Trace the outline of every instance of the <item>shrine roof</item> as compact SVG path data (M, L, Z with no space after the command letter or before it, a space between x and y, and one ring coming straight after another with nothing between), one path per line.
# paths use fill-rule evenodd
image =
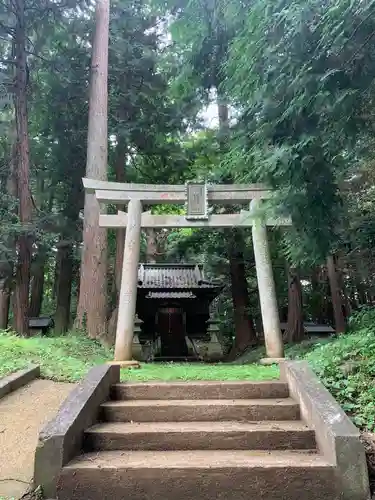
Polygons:
M205 278L202 265L194 264L177 264L140 264L138 270L138 288L171 289L184 289L221 288L221 283L210 281Z

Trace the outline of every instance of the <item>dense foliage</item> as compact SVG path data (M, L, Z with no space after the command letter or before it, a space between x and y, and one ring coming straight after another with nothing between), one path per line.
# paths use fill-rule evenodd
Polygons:
M251 4L244 28L233 42L227 69L227 87L241 113L236 132L236 147L230 152L229 166L240 172L241 179L263 181L278 189L280 208L293 216L294 228L287 236L287 253L298 262L305 256L308 260L321 259L338 244L338 235L345 213L339 184L353 176L353 164L366 154L363 142L368 133L369 117L365 109L372 100L375 71L375 54L369 40L375 28L372 12L373 2L354 3L349 1L287 1L257 0Z

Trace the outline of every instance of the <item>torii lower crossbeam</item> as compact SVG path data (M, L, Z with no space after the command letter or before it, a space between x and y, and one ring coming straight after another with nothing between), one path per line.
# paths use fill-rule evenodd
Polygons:
M213 214L209 216L207 220L189 220L183 215L153 215L149 212L143 212L141 216L141 228L148 228L218 228L241 227L253 227L254 219L248 211L243 211L239 214ZM113 228L123 228L128 226L128 216L126 212L119 211L117 215L101 215L99 221L100 227ZM268 218L266 222L267 226L286 226L291 225L291 221L287 219Z

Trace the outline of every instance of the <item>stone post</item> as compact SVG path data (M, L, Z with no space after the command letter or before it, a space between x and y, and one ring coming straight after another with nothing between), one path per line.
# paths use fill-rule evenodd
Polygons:
M138 364L132 360L132 347L136 307L138 276L138 270L140 246L141 226L142 204L140 200L136 199L131 199L128 205L128 222L126 232L123 258L121 284L119 298L119 304L115 346L115 362L125 365Z
M278 309L275 286L267 234L267 227L265 222L260 215L255 216L261 205L261 200L253 200L250 204L250 211L254 216L252 228L252 232L254 251L261 310L266 350L268 358L264 362L276 362L284 357L284 348L280 326Z

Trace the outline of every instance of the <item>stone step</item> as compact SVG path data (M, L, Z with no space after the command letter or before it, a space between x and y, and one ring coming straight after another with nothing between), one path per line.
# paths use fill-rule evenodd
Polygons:
M317 454L285 451L270 452L254 451L207 451L169 451L165 452L143 451L126 452L122 451L109 451L82 455L63 468L58 484L58 500L121 500L128 497L134 500L214 500L248 500L252 498L259 500L318 500L324 499L335 500L339 498L335 490L335 472L333 467Z
M98 424L87 430L85 434L85 450L89 451L102 450L154 450L158 451L187 450L203 450L207 449L220 450L260 450L313 449L316 447L315 432L300 421L250 422L163 422L129 423L118 422Z
M109 401L101 404L102 420L113 422L156 422L211 421L235 421L284 420L299 420L300 416L299 405L293 400L289 398L281 399L259 399L211 400L141 400L119 401Z
M118 400L155 399L161 400L174 399L187 399L191 400L198 399L252 399L275 398L283 398L289 396L289 391L287 383L276 380L274 381L244 382L219 382L209 381L187 382L167 382L129 383L117 384L112 387L112 399Z

